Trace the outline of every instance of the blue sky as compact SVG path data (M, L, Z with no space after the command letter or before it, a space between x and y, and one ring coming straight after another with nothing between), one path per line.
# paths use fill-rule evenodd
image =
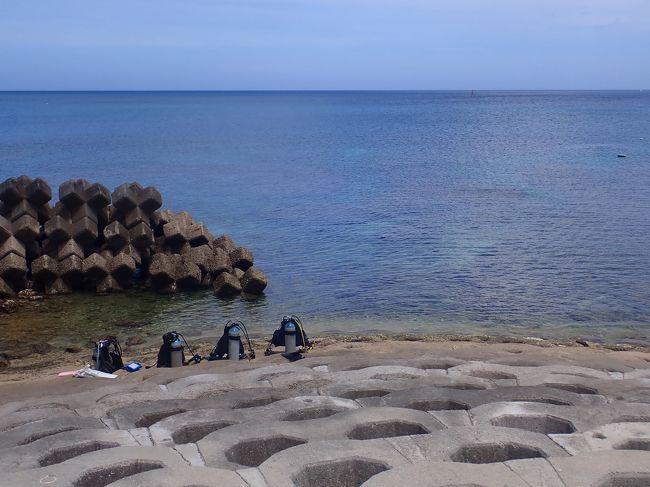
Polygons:
M456 0L452 1L394 0L4 0L0 1L0 90L31 89L502 89L549 89L650 88L650 0Z

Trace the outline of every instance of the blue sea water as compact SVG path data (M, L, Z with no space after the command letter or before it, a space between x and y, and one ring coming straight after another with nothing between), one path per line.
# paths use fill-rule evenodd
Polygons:
M578 335L607 340L650 341L650 92L169 92L92 93L0 93L0 178L24 174L46 178L55 189L64 179L79 178L102 182L111 189L128 180L158 187L168 209L187 210L216 234L227 233L254 252L257 265L267 273L270 284L263 299L219 301L207 290L173 296L132 295L107 297L73 296L54 303L34 318L46 332L111 329L114 322L135 317L156 333L172 326L190 334L210 333L229 318L240 318L259 334L271 329L286 312L298 313L314 332L492 333L557 337ZM20 327L19 319L4 317L0 325Z

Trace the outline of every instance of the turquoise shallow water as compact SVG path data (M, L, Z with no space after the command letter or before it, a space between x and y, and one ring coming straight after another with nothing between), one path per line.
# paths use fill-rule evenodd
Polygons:
M55 187L65 179L82 177L112 187L129 180L157 186L170 210L188 210L216 234L227 233L254 251L258 265L268 274L270 285L264 298L254 302L217 300L208 291L165 297L137 294L100 298L82 295L53 300L36 309L0 317L0 329L16 334L79 338L114 330L124 320L139 321L138 332L156 334L172 326L190 334L211 334L229 318L242 319L257 333L267 332L288 312L298 313L314 332L413 331L423 333L488 333L558 337L578 334L604 340L650 341L650 92L476 92L377 92L277 93L138 93L0 93L0 178L24 174L44 177Z

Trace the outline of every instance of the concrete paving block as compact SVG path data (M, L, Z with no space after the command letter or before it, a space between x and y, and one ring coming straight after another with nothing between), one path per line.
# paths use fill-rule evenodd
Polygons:
M549 458L548 461L559 475L566 486L577 487L640 487L650 485L650 451L603 451L589 453L567 458Z
M343 440L341 441L317 441L293 447L277 453L260 465L259 469L270 486L286 486L307 487L319 485L345 485L358 486L373 476L381 472L410 463L385 440Z
M223 427L209 434L198 442L199 447L205 460L208 465L223 468L238 468L242 465L252 467L256 467L278 451L311 441L338 439L367 440L415 435L425 435L443 428L442 424L429 415L418 411L382 407L345 410L326 417L293 421L275 421L244 423Z
M0 449L10 448L20 446L27 445L37 440L66 431L85 429L103 429L104 425L99 419L95 418L68 416L63 417L47 418L31 422L0 433Z
M125 431L120 431L100 429L85 428L81 429L64 431L44 437L22 446L16 446L0 450L0 466L3 472L13 472L42 467L59 463L86 453L121 446L134 446L139 445L130 434Z
M10 412L0 413L0 432L6 431L28 423L52 417L72 416L76 415L74 411L64 406L53 406L51 407L37 408Z
M476 426L474 427L459 427L441 431L435 431L428 435L391 438L390 443L409 458L413 451L418 451L411 461L417 462L422 458L429 460L479 464L488 463L495 463L528 458L545 458L553 456L564 456L569 455L554 442L543 434L509 428Z
M527 486L550 487L566 487L557 473L550 463L545 459L523 459L505 462L505 465L522 479Z
M187 467L186 463L178 453L172 449L157 447L123 446L87 453L63 462L36 469L8 474L3 478L8 485L38 485L53 483L58 487L85 487L101 485L108 485L131 476L152 470L167 468L176 469Z
M449 487L453 486L472 487L529 487L536 484L528 484L523 479L504 464L473 465L437 462L429 462L403 466L381 472L362 484L363 487L393 487L397 485L406 485L410 487ZM543 463L543 460L534 460L538 463Z
M614 423L602 425L592 430L582 432L568 435L561 435L553 434L549 435L552 439L567 451L573 455L592 451L611 450L646 450L650 451L650 423Z
M127 477L111 484L111 487L141 487L145 486L168 487L188 486L199 487L217 485L220 487L248 487L248 484L240 476L233 472L217 469L197 466L189 467L181 467L157 469Z

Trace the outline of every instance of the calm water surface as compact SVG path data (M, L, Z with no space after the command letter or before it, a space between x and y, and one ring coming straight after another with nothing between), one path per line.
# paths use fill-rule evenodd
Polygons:
M55 189L68 178L85 178L113 188L127 180L158 187L168 209L189 211L215 234L228 233L255 252L256 262L271 281L265 297L256 301L219 301L206 291L167 297L139 294L98 298L85 295L49 300L37 309L0 317L0 334L84 339L108 331L126 332L115 325L127 319L140 322L138 332L155 335L171 326L192 335L211 334L229 318L240 318L258 334L269 332L286 312L299 313L312 333L394 331L514 334L556 337L579 335L602 339L650 341L650 92L454 92L336 92L322 93L0 93L0 178L23 174L45 177Z

